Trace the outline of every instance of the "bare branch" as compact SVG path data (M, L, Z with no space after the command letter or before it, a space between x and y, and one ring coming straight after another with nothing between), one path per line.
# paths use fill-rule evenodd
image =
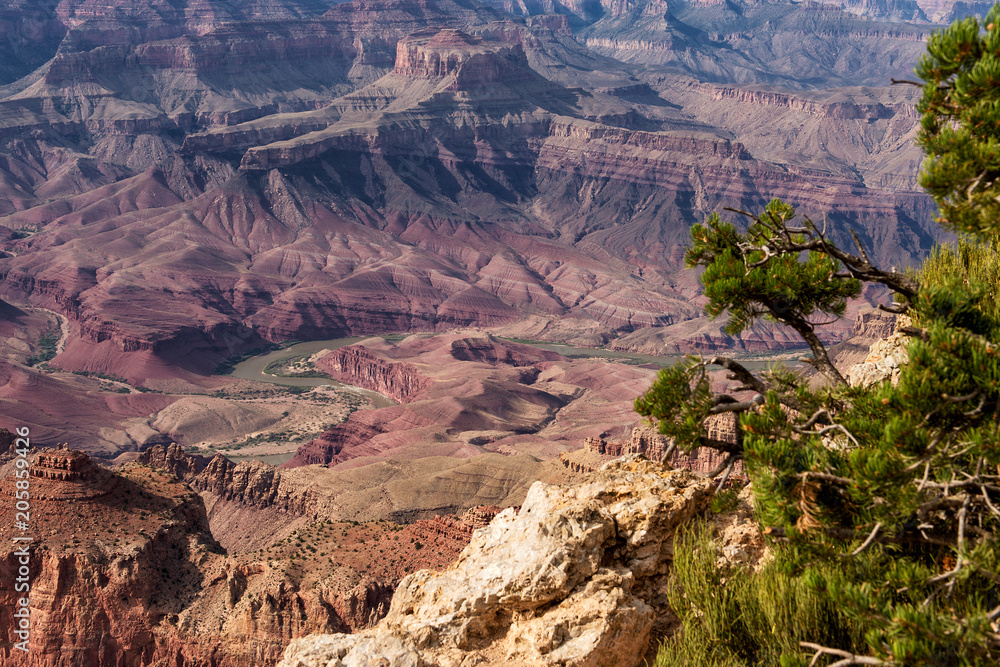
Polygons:
M888 664L877 658L866 656L860 656L843 650L821 646L810 642L799 642L800 647L817 652L810 664L815 666L818 656L825 654L843 658L843 659L832 664L828 667L845 667L849 665L883 665Z
M715 492L716 494L720 492L724 486L730 475L735 466L736 458L732 455L730 455L729 459L731 459L725 469L723 474L716 487Z
M907 326L899 327L900 332L910 336L918 338L925 342L929 341L929 335L926 329Z
M663 463L667 463L677 448L677 440L672 440L670 444L664 453L661 460Z
M908 311L910 309L904 304L894 304L890 306L886 306L882 304L878 304L877 307L878 309L891 314L902 314Z
M989 496L985 485L980 485L980 486L984 500L990 511L995 515L1000 516L1000 511L992 503Z
M925 468L923 476L918 486L918 492L922 492L928 480L929 473L930 467L930 461L928 460L925 465Z
M838 430L846 435L856 447L860 447L860 445L854 436L841 424L833 424L815 431L805 430L799 427L792 427L793 430L804 435L816 435L821 437L831 431Z
M799 428L806 429L810 428L814 425L821 419L826 420L822 423L828 423L833 420L827 408L820 408L803 424Z
M871 264L870 259L861 242L856 232L852 227L850 230L851 235L863 259L866 263Z
M707 360L706 364L720 366L728 370L747 386L762 394L766 393L768 389L764 382L758 378L744 366L732 359L724 357L717 356Z
M966 402L976 397L980 394L980 389L975 389L970 393L966 395L962 396L950 396L942 393L942 399L950 403L955 403Z
M730 453L713 471L708 474L708 478L714 478L717 476L734 463L736 456L734 453Z
M858 555L874 542L876 537L881 529L883 525L881 522L877 522L872 531L862 545L850 553L849 556L853 557Z
M727 402L716 405L708 410L708 414L713 415L736 412L744 412L758 406L754 401L746 401L744 402Z
M924 485L928 488L943 489L947 491L951 489L976 490L980 488L984 488L1000 494L1000 486L996 486L991 484L985 484L976 479L971 479L966 481L950 482L944 483L928 482Z
M808 471L806 472L792 475L792 478L799 479L806 481L810 479L815 479L821 481L825 481L843 485L846 486L850 486L855 484L854 480L826 473L821 473Z

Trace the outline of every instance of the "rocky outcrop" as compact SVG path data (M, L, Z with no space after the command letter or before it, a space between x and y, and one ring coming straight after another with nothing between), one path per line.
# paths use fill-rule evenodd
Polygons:
M668 571L674 531L708 503L712 484L685 471L674 471L636 456L612 463L577 486L558 487L535 483L520 510L503 512L487 527L478 531L455 564L442 573L423 571L404 579L394 595L388 615L375 629L351 635L316 636L293 641L286 650L280 667L338 666L368 664L456 665L461 664L576 665L639 665L659 614L664 614L662 589Z
M30 548L31 649L27 654L14 649L8 630L18 626L11 616L18 607L13 583L22 561L14 551L20 546L12 541L14 502L4 502L0 512L4 525L0 532L7 547L0 551L0 573L9 584L0 587L0 621L5 629L0 654L5 665L33 667L74 667L81 664L115 664L132 667L153 662L165 644L157 629L169 630L168 617L179 612L192 597L191 586L202 579L199 570L218 548L209 534L203 505L193 492L145 468L133 468L121 476L100 468L83 452L63 449L39 452L31 468L32 541ZM12 499L15 479L13 475L0 480L0 496Z
M646 426L633 428L629 441L625 441L596 437L586 438L584 451L559 455L564 466L575 471L594 471L611 459L626 455L643 455L655 461L661 461L672 443L667 437ZM691 452L673 451L667 463L673 467L687 469L703 475L715 470L727 456L710 447L700 447ZM709 439L730 444L736 443L737 418L730 414L710 417L706 422L705 436ZM733 474L743 476L743 461L738 461L734 467Z
M439 536L466 543L471 539L474 528L457 517L451 516L445 517L437 516L429 520L419 520L413 524L411 529L418 537Z
M877 308L859 310L851 331L851 338L866 339L873 341L882 338L887 338L895 332L897 327L897 315L885 311Z
M424 376L411 364L403 362L391 362L372 353L361 346L354 345L339 348L316 359L315 365L335 379L345 383L378 392L402 403L408 403L427 387L431 380Z
M170 473L185 481L190 481L209 465L210 459L200 455L186 453L182 447L175 442L167 446L155 445L143 452L136 458L136 462L144 465L148 465Z
M273 506L278 498L281 479L280 469L262 462L254 460L245 461L235 464L221 455L216 455L207 465L201 473L191 481L192 487L199 490L211 492L227 500L236 500L243 504L262 508Z
M417 78L441 78L451 75L457 76L453 86L456 90L510 81L510 75L515 72L526 74L528 65L524 51L520 44L489 43L456 29L437 30L432 28L407 37L399 42L394 70L395 75Z
M625 442L597 437L588 438L585 442L585 451L613 458L617 458L626 454L641 454L654 461L662 461L665 453L670 444L667 438L657 433L653 429L646 427L638 427L633 429L630 440Z
M758 570L771 558L771 553L766 543L754 514L753 488L748 483L737 494L737 505L733 510L711 516L710 521L720 555L718 561L719 567L751 567Z
M469 509L462 517L462 522L475 530L487 526L499 513L505 510L497 506L477 506ZM520 506L513 507L515 512L520 511Z
M82 451L59 449L31 453L31 504L30 583L31 650L27 653L14 649L18 593L13 586L22 565L15 529L15 480L10 464L0 469L1 520L0 589L0 663L14 667L78 667L82 665L118 665L125 667L179 663L196 667L236 667L240 665L273 665L290 639L316 632L351 632L371 625L385 614L394 588L405 575L423 567L445 567L468 542L474 528L450 516L406 526L383 522L299 521L293 528L264 513L240 518L265 523L256 527L266 538L261 551L225 554L211 535L205 503L174 475L133 461L112 471L101 468ZM153 456L150 461L162 464L166 456Z
M896 116L905 116L917 119L917 114L913 106L902 102L890 105L874 101L861 102L849 100L810 99L803 94L796 95L791 93L724 86L703 86L702 89L715 100L729 100L739 103L760 106L775 106L804 112L815 117L843 120L864 120L869 121L890 118Z
M905 315L895 317L895 326L891 335L878 339L870 346L868 355L864 361L851 367L847 375L848 382L853 386L867 387L888 380L895 386L899 380L900 368L909 361L908 348L911 340L910 336L902 332L900 328L911 326L911 319Z

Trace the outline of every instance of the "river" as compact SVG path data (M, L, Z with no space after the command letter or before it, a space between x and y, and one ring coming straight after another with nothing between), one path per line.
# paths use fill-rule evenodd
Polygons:
M325 349L335 349L353 344L371 337L371 336L351 337L298 343L291 346L252 357L236 365L229 375L240 378L289 386L308 387L328 385L341 387L351 387L332 379L324 378L303 378L278 376L265 373L264 369L273 362L313 354ZM376 392L356 387L351 388L368 398L376 408L388 407L397 403Z
M235 377L290 386L320 386L324 385L349 386L331 379L321 378L302 378L275 376L265 373L264 369L273 362L316 353L324 349L335 349L360 342L373 336L356 336L352 337L298 343L285 348L257 355L237 364L230 374ZM684 355L657 356L594 348L588 348L536 341L517 341L537 348L555 352L568 357L597 357L636 363L657 365L663 367L672 366L682 359ZM372 400L374 407L384 407L396 404L385 396L365 389L353 388ZM747 359L740 362L750 370L763 370L774 361L759 359Z
M373 336L350 337L297 343L285 348L257 355L235 365L230 375L240 378L288 386L309 387L328 385L348 388L368 398L376 409L395 405L394 401L376 392L352 386L327 378L302 378L277 376L265 373L264 369L273 362L313 354L325 349L335 349L359 342ZM571 358L596 357L634 363L657 365L661 367L672 366L682 359L684 355L655 356L593 348L586 348L535 341L516 341L541 349L555 352ZM257 459L277 466L293 457L294 451L280 454L263 456L226 455L229 459L237 463L242 460ZM744 366L753 371L763 370L774 362L760 359L740 360Z

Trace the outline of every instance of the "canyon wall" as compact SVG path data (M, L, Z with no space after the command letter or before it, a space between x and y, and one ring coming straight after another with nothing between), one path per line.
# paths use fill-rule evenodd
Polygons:
M0 193L1 225L25 235L1 240L0 295L65 315L72 332L54 368L109 374L162 391L175 379L197 383L222 360L271 340L323 338L381 331L438 331L465 325L520 327L548 340L677 351L703 347L701 332L679 326L699 321L698 281L680 270L686 230L710 211L735 203L750 209L780 195L816 218L826 215L839 242L853 224L879 262L912 263L933 244L932 206L914 182L920 153L905 143L915 128L911 94L874 88L826 92L765 89L657 70L638 74L580 45L616 29L614 21L639 16L637 30L668 10L656 3L610 4L585 28L557 16L513 22L486 8L414 1L387 8L378 2L351 2L328 8L274 3L258 16L229 2L160 12L144 5L121 14L102 14L83 2L60 5L68 36L54 61L0 101L5 169L12 175ZM674 33L722 6L691 7L671 14ZM751 345L762 350L787 346L786 336L762 329ZM666 332L660 340L627 338L648 329ZM925 32L911 26L891 30L921 39Z

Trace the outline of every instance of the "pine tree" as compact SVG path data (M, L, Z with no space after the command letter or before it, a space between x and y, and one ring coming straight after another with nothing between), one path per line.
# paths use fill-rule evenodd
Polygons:
M731 358L693 359L661 372L655 385L635 402L638 413L651 418L685 450L706 444L727 452L726 468L744 458L754 487L758 518L788 564L788 574L824 596L865 633L847 645L827 646L806 640L782 657L782 664L953 665L1000 664L1000 328L997 280L980 285L970 274L911 276L874 267L857 238L857 255L836 248L821 227L778 200L750 220L745 232L716 215L692 229L687 265L704 267L703 282L710 315L730 314L728 331L740 332L762 316L795 328L812 351L806 360L827 380L816 390L788 370L756 375ZM974 236L962 242L983 266L996 267L996 236L1000 229L1000 7L995 5L983 22L966 18L933 35L917 70L924 89L919 142L927 154L920 180L939 204L941 225ZM885 284L898 295L892 310L911 316L909 357L896 386L851 387L831 362L815 331L818 323L843 315L846 300L859 294L863 280ZM706 439L704 420L723 412L738 412L742 429L735 444ZM749 399L711 393L707 370L721 365L754 396ZM961 257L959 249L939 252L936 260Z

